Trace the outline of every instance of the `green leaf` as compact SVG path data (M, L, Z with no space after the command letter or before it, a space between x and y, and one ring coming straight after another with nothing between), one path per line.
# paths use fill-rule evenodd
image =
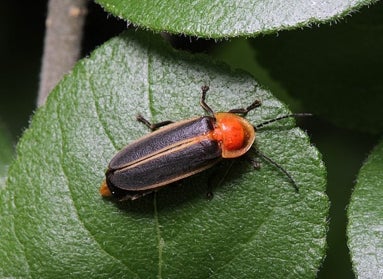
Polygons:
M355 274L359 278L380 278L383 272L383 213L382 209L383 191L383 141L381 141L374 149L361 169L357 181L351 200L348 212L348 216L349 222L347 230L348 238L348 245L350 250Z
M10 169L7 192L0 202L8 205L7 211L0 213L11 221L14 236L19 244L12 254L17 260L18 269L12 272L15 265L1 266L6 261L0 259L2 275L57 278L75 274L77 278L181 278L232 278L303 278L314 277L324 255L327 225L328 201L325 192L325 170L318 151L310 144L306 134L294 126L294 120L280 121L258 132L257 147L282 166L294 177L301 190L297 194L286 176L268 162L263 162L261 170L256 171L244 160L236 160L231 169L227 170L228 162L133 202L115 203L101 198L98 191L108 162L120 148L148 132L146 127L135 121L136 114L141 113L151 121L179 120L204 114L199 102L201 85L210 84L208 102L214 110L221 111L249 105L257 98L264 103L256 112L249 113L248 118L252 123L258 123L290 112L283 105L245 73L232 72L225 65L217 63L202 55L191 55L173 50L159 38L143 33L127 33L108 42L96 50L90 57L79 62L70 74L64 78L51 94L46 105L37 112L17 147L17 159ZM214 198L210 201L206 199L207 183L212 174L214 183Z
M164 31L172 33L181 33L194 36L216 38L240 36L253 36L260 33L271 32L284 29L290 29L294 27L301 27L313 23L330 21L336 18L343 17L363 5L367 5L377 1L355 0L337 0L321 2L300 0L258 1L249 0L235 1L204 0L194 1L182 1L114 0L95 0L107 11L136 25L158 31Z
M278 37L272 36L254 39L252 43L256 50L258 62L268 70L273 78L280 84L293 96L300 100L308 110L340 126L360 131L380 134L383 130L383 121L381 121L381 105L383 101L383 84L381 76L381 67L383 59L383 38L382 34L383 18L383 2L379 2L374 6L364 9L344 22L331 26L281 33Z

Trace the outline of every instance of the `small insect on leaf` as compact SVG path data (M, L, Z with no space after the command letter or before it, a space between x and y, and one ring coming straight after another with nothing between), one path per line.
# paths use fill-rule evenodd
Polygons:
M129 144L116 154L109 163L106 173L106 178L101 185L100 192L103 197L108 197L112 196L120 200L134 200L172 183L208 169L223 159L245 156L250 149L254 149L258 154L283 172L291 181L294 187L298 191L296 183L290 174L275 162L252 147L256 137L257 129L279 120L291 117L308 116L312 114L288 114L259 124L254 126L245 119L246 114L260 106L261 102L257 100L246 108L233 109L226 112L214 112L205 101L209 87L205 85L202 89L200 104L207 115L177 122L167 121L153 124L140 115L136 118L153 131L153 132Z

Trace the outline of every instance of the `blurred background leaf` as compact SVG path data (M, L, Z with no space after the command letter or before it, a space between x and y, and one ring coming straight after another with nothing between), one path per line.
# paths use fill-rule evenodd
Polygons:
M374 148L358 174L357 182L353 193L348 211L349 222L347 231L348 235L348 245L350 249L354 271L358 278L379 278L383 272L383 213L382 209L383 191L383 140Z

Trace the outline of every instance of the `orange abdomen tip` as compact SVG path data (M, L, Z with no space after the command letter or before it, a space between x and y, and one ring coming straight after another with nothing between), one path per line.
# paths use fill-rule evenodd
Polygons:
M109 197L113 195L112 194L107 185L106 180L103 180L103 181L99 190L101 195L101 196L105 197Z

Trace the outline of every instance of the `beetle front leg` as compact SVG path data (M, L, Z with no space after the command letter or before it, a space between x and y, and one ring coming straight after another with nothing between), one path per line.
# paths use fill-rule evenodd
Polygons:
M245 116L247 113L256 108L260 106L261 105L261 101L257 100L255 100L251 105L245 108L233 109L229 111L229 113L233 113L240 114Z
M209 86L205 85L204 84L201 88L202 93L201 95L200 104L204 111L208 114L212 116L214 115L214 112L206 102L206 93L208 92L209 88Z
M165 126L169 124L173 123L173 121L165 121L157 123L151 123L140 114L138 114L136 118L137 120L138 121L142 123L146 126L152 131L154 131L161 127Z

